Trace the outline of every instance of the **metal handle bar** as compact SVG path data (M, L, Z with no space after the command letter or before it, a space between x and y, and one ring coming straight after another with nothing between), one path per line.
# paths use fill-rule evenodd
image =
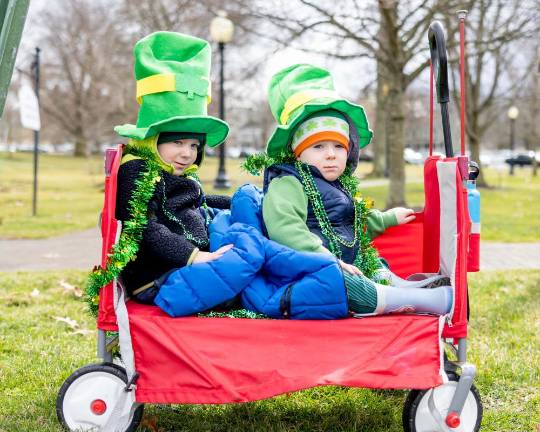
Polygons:
M430 24L428 31L428 37L430 49L431 61L433 68L436 81L437 100L441 107L441 112L443 133L446 156L453 157L453 150L449 118L448 107L449 100L448 75L447 57L446 50L444 32L442 25L439 21L435 21Z

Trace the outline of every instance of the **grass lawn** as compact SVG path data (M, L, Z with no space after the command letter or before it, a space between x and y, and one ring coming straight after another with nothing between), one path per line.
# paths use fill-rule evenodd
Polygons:
M40 155L38 205L38 215L32 218L32 155L27 153L6 154L0 152L0 238L41 238L81 230L95 226L103 198L102 158L98 156L86 159L66 156ZM540 241L540 177L532 178L529 169L517 169L514 178L503 172L487 169L486 176L493 188L482 191L482 235L484 240L507 242L523 242ZM419 207L423 206L422 166L406 166L407 177L411 182L406 185L407 201L410 206ZM261 178L251 176L240 169L241 160L227 160L227 172L231 182L231 190L224 192L230 194L239 186L245 183L261 184ZM218 158L207 158L201 170L201 177L207 193L214 193L213 182L217 172ZM375 199L376 208L384 208L388 190L388 186L364 187L362 193ZM356 174L363 178L371 169L371 165L362 163Z
M85 273L73 271L56 272L0 273L0 431L60 431L55 414L55 400L58 389L65 378L77 368L95 361L95 340L94 321L85 313L84 304L76 297L77 287L83 287ZM507 432L540 430L540 343L540 271L514 271L510 272L486 272L470 276L471 293L470 360L478 366L476 384L482 396L485 411L482 431ZM143 426L144 431L401 431L401 412L405 391L375 391L328 387L308 390L259 402L239 405L207 406L147 406L145 425L157 424L157 429Z
M32 184L33 180L32 155L28 153L18 153L12 154L0 153L0 238L42 238L87 229L97 224L98 214L103 204L103 157L77 158L60 155L40 155L39 170L39 185L37 210L37 216L32 218ZM246 182L253 182L255 178L240 171L239 160L227 160L232 190ZM201 176L208 193L213 193L212 186L217 167L217 158L207 158Z

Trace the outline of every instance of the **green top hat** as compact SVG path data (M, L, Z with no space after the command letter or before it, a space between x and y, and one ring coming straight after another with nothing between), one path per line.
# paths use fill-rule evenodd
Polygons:
M335 90L332 77L327 70L307 64L296 64L281 70L272 77L269 85L268 96L270 107L273 115L279 124L267 143L267 152L269 156L277 156L289 146L296 127L305 119L316 112L329 109L334 109L346 115L357 129L360 148L365 147L371 140L373 133L369 128L368 121L362 106L350 102L338 95Z
M135 66L135 77L137 81L137 100L140 106L136 125L126 124L113 128L119 135L140 140L165 132L183 132L202 133L206 135L206 143L210 146L216 146L225 140L229 130L228 125L221 120L207 115L207 105L210 101L210 82L209 78L211 49L207 41L183 34L171 32L155 32L137 42L134 48Z

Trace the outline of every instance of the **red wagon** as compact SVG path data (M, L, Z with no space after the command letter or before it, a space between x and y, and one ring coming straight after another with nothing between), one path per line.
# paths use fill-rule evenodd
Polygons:
M419 273L440 273L449 277L454 288L454 307L447 316L413 315L389 315L365 318L321 321L267 320L195 317L171 318L158 308L127 301L120 283L115 281L101 289L98 318L98 355L104 362L79 368L63 384L57 399L57 414L62 425L69 430L134 431L141 420L144 403L171 404L183 403L210 404L247 402L321 385L410 390L403 409L403 426L406 431L478 431L482 415L482 407L478 393L472 383L476 370L466 359L468 314L467 271L476 270L478 241L471 242L471 221L469 215L466 184L469 179L469 161L463 154L454 158L450 136L447 105L446 53L442 28L436 21L431 25L429 33L432 61L437 77L437 91L443 117L446 157L429 155L424 166L425 206L412 223L391 228L375 241L375 246L397 274L404 277ZM103 266L121 231L120 222L115 219L116 183L122 151L121 147L106 151L105 201L101 221ZM113 359L111 349L119 341L121 357ZM456 358L450 362L444 346L449 347ZM107 332L118 332L114 338L107 338Z

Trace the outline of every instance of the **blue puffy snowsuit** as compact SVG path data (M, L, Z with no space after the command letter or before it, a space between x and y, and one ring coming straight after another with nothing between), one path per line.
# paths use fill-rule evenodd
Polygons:
M215 250L224 245L231 243L235 246L216 261L183 267L170 273L160 287L155 303L171 316L186 316L210 309L240 294L243 306L249 310L276 318L309 319L333 319L346 317L348 313L347 295L341 269L333 256L306 252L299 252L270 240L262 234L263 228L261 212L262 192L252 185L244 185L233 195L231 211L223 211L215 217L210 227L210 249Z

